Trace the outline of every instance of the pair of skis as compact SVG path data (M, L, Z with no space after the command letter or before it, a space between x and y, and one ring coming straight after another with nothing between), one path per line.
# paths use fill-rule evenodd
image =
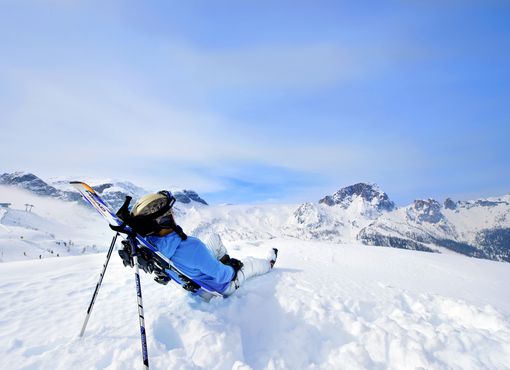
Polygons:
M157 255L165 263L165 267L180 276L186 277L172 262L157 250L154 246L141 236L137 234L134 236L128 236L127 241L130 245L135 271L135 281L137 298L142 349L144 370L149 368L147 344L143 307L141 287L139 273L138 261L139 249L146 248L152 253ZM123 223L110 208L90 186L82 182L71 182L70 184L79 191L83 198L97 210L108 222L111 226L121 226ZM117 231L113 238L108 251L106 260L104 264L94 291L91 301L87 310L86 316L79 337L83 336L104 276L117 239L120 234ZM200 287L194 292L208 302L214 296L221 296L221 294L206 289L196 284ZM126 225L125 228L127 235L133 235L132 229ZM180 284L172 279L176 284Z

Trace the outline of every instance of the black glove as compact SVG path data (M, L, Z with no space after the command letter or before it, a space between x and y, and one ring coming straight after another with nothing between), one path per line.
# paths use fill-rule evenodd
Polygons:
M230 256L227 254L225 254L219 261L222 263L227 265L229 260L230 260Z
M231 266L234 270L234 275L232 280L235 280L237 276L238 271L243 267L243 263L239 260L234 258L230 258L225 264Z

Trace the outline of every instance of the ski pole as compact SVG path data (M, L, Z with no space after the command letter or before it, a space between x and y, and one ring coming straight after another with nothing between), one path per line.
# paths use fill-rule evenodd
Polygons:
M92 299L89 305L85 319L79 336L82 337L84 333L94 304L105 273L107 268L108 264L110 258L116 242L117 236L118 238L119 233L116 233L113 238L110 247L108 251L106 260L103 266L102 272L101 272L98 283L96 285L95 290L93 294Z
M139 274L138 259L137 254L136 241L132 238L130 238L131 249L135 271L135 281L137 294L139 321L141 337L142 353L143 359L144 369L149 369L148 354L146 334L144 319L144 315L142 297L141 287Z

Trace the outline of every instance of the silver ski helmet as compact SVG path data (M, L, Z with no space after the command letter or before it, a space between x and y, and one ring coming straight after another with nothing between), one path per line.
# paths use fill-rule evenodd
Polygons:
M172 207L176 200L170 191L162 191L152 194L148 194L142 197L135 203L130 212L132 219L136 219L138 221L155 221L160 227L168 226L168 219L172 214Z

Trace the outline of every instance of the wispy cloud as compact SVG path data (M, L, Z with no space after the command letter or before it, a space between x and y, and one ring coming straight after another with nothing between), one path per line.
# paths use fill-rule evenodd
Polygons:
M266 18L266 8L253 5L248 13L242 6L225 13L219 10L211 17L202 7L157 3L148 13L128 10L118 3L82 3L62 6L58 1L49 7L44 2L29 8L13 3L0 16L0 77L0 154L4 169L24 169L52 175L92 173L96 176L127 178L152 188L170 183L224 196L233 192L257 192L251 199L302 194L308 189L313 199L320 193L357 181L374 181L386 188L412 192L419 188L425 192L435 184L449 185L442 177L456 178L456 185L490 167L490 174L500 174L508 155L503 138L509 126L505 124L508 78L501 68L509 53L493 52L493 43L482 42L490 37L502 40L507 28L499 15L479 19L476 9L443 9L453 19L436 15L434 4L424 8L415 3L386 8L378 5L376 14L354 6L303 7L279 3L272 18ZM470 33L473 45L484 46L483 58L477 59L458 33L459 28ZM508 175L491 176L503 187L508 181ZM484 156L470 150L469 141L483 148ZM252 25L262 21L260 30L243 26L243 19ZM484 137L478 127L481 123L492 128ZM484 31L492 24L501 25L500 31ZM294 21L276 15L296 16ZM471 181L478 190L485 185ZM158 24L152 26L156 14Z
M35 171L47 176L84 174L130 179L148 188L156 189L170 185L188 187L207 194L212 201L271 200L277 199L289 201L296 199L305 200L312 194L320 194L334 189L330 183L332 178L343 177L345 183L358 180L358 176L372 166L380 167L381 160L389 163L387 156L397 156L395 147L392 154L376 145L369 151L364 143L351 142L351 138L346 137L341 140L310 140L305 135L291 140L281 135L268 135L267 128L261 131L257 126L245 125L217 114L195 111L185 111L140 93L135 82L99 78L45 74L28 70L11 70L8 78L16 87L15 99L3 111L1 156L8 159L8 169L22 169Z

